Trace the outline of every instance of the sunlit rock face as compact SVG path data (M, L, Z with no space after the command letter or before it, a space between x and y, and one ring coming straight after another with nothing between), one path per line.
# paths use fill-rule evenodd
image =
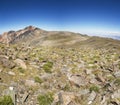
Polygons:
M0 42L3 43L10 43L16 39L16 38L20 38L24 33L29 32L27 33L34 31L36 28L37 27L29 26L21 30L15 31L4 32L0 37Z

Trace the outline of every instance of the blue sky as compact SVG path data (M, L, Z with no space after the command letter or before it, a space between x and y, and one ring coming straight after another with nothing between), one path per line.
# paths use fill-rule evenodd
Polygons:
M92 35L103 35L101 36L108 35L120 35L120 0L0 0L0 33L11 30L17 30L25 27L31 25L47 30L61 30L77 32L84 33Z

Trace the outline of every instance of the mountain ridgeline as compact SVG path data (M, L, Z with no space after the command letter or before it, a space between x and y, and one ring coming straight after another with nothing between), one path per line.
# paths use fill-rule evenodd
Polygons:
M17 31L11 31L3 33L0 37L0 43L9 44L19 44L24 43L25 45L36 46L46 46L59 47L57 46L66 47L84 47L101 48L120 48L120 41L108 38L104 38L100 37L92 36L83 35L79 33L76 33L64 31L46 31L36 27L30 26L29 26L25 28Z

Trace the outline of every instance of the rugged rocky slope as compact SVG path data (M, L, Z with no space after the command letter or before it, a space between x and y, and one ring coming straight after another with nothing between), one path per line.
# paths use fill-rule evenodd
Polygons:
M62 32L58 37L56 33L61 33L61 32L48 32L41 30L41 33L46 33L48 34L33 34L33 32L37 33L39 29L29 27L32 31L25 34L24 32L25 37L20 38L11 40L9 46L5 44L1 43L0 46L0 105L3 102L10 101L7 96L11 97L14 104L21 105L120 105L120 58L119 41L110 39L94 37L82 36L79 36L83 38L80 42L77 34L75 38L77 41L73 44L72 42L73 36L71 40L63 39L75 33L65 32ZM39 39L42 35L46 37L40 45ZM51 40L51 43L56 40L56 46L47 42L46 45L46 41ZM59 45L61 41L60 42L57 40L64 40L64 44L66 47L62 46L63 44ZM3 40L3 35L1 41L7 43ZM26 37L27 34L30 37Z

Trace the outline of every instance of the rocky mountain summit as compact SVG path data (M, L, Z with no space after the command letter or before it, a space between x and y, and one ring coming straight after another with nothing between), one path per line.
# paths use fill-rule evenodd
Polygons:
M94 37L85 36L80 34L69 32L56 32L58 31L51 32L45 31L41 29L30 26L22 30L16 31L11 31L2 35L0 39L0 100L0 105L120 105L120 45L120 41L106 38Z
M82 40L86 40L87 38L87 37L77 33L68 32L60 31L47 31L31 26L29 26L25 28L17 31L11 31L3 33L3 34L0 39L0 42L3 43L11 44L16 43L21 43L19 44L23 43L27 45L31 45L34 46L39 45L39 46L43 45L44 46L48 45L51 46L62 45L62 43L65 43L66 45L70 45Z
M17 31L11 31L3 33L2 37L0 38L0 42L5 43L11 43L17 39L22 37L24 35L22 34L29 33L30 33L36 29L36 28L32 26L29 26L21 30Z

